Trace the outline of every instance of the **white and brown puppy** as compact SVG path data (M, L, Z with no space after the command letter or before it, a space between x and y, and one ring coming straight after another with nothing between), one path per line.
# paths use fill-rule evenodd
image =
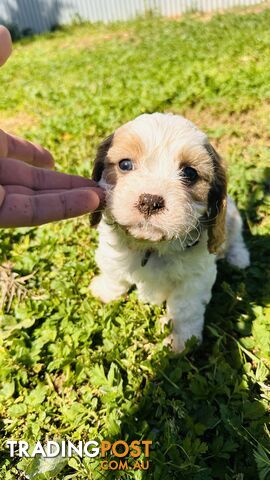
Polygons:
M135 284L141 301L158 304L166 301L168 318L173 320L173 333L169 339L175 350L182 350L186 340L194 335L201 340L206 306L211 297L211 290L216 278L216 257L225 255L230 263L244 269L249 264L249 255L242 238L242 221L234 203L227 196L225 171L221 159L209 142L207 136L199 130L189 121L179 115L155 113L142 115L122 126L99 146L92 177L107 190L106 208L102 214L93 214L92 224L99 223L99 246L96 253L96 260L101 273L92 280L91 287L92 294L106 303L117 298Z

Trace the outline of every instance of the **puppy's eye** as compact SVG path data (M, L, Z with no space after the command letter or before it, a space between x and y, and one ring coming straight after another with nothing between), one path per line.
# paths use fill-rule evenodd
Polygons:
M133 162L129 159L122 159L119 163L119 168L123 171L129 171L133 170Z
M198 177L198 173L197 172L194 168L188 166L181 168L181 172L182 176L187 182L192 183L196 181Z

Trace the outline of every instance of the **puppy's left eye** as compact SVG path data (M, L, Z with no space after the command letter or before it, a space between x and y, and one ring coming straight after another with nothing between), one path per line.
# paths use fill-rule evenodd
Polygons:
M192 183L196 181L198 177L198 173L197 172L194 168L188 166L181 168L181 175L187 182Z
M133 164L132 160L128 159L122 159L119 163L119 168L123 171L129 171L133 170Z

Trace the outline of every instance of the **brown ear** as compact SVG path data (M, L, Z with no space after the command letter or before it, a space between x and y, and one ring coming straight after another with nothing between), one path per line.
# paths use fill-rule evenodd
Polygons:
M105 162L108 151L112 144L113 138L113 134L108 137L99 145L95 159L92 174L92 179L97 182L101 181L102 174L105 167ZM90 224L93 228L98 225L101 219L102 215L102 211L92 212L92 214L90 217Z
M226 215L227 195L227 185L226 172L221 158L211 144L206 144L205 147L211 158L213 163L214 176L208 196L208 219L209 223L208 230L208 249L210 253L217 253L220 247L225 240Z
M114 134L112 134L106 138L98 147L97 152L95 159L92 173L92 177L94 181L99 182L101 179L103 171L105 167L105 161L108 151L112 144Z

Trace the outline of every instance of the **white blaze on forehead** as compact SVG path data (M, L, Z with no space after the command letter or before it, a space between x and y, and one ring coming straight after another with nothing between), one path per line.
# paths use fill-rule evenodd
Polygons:
M187 145L204 145L207 141L207 136L202 132L190 121L179 115L169 114L155 113L153 114L145 114L141 115L129 123L128 124L132 131L138 135L149 152L159 146L164 148L165 147L181 148L181 146Z
M207 136L196 127L193 123L181 116L172 114L152 113L154 114L144 114L129 122L123 127L127 129L139 139L144 148L145 152L142 159L142 165L144 169L160 177L169 178L173 177L177 178L178 174L179 158L182 149L186 146L190 147L207 143Z

